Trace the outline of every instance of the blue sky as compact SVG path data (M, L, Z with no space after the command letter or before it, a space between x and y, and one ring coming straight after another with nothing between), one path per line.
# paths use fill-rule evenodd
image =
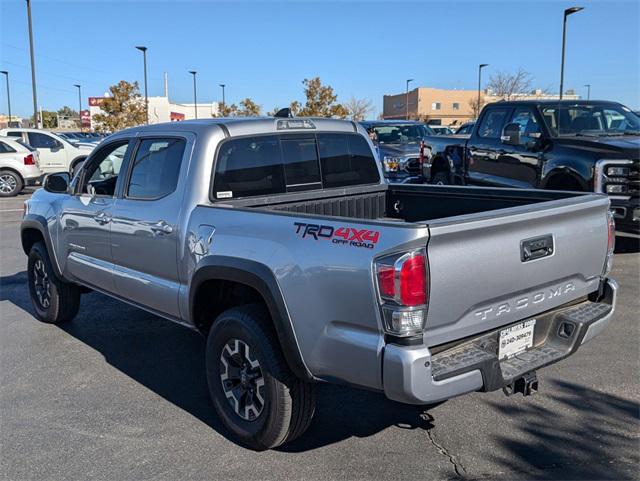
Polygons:
M477 63L489 63L485 77L498 70L513 71L520 67L532 73L536 86L558 90L563 9L578 4L587 8L569 18L565 87L586 95L584 84L591 83L591 98L617 100L635 109L640 108L640 1L540 1L536 2L428 1L406 3L377 1L327 2L301 1L277 2L233 2L105 1L85 0L81 2L32 0L39 104L45 109L55 110L65 104L77 108L77 91L72 85L82 83L84 106L88 96L99 96L120 79L142 81L142 57L134 45L148 46L149 95L163 95L163 72L168 72L170 96L176 102L192 101L192 80L187 70L198 70L198 101L219 101L222 95L218 83L227 83L227 104L250 96L266 111L288 105L290 101L303 98L301 79L317 76L334 88L341 101L352 96L371 99L375 107L372 116L380 112L383 95L403 91L405 78L415 78L414 86L467 89L477 88ZM0 0L0 69L10 71L13 114L28 116L32 108L25 0ZM7 111L4 84L0 88L0 112Z

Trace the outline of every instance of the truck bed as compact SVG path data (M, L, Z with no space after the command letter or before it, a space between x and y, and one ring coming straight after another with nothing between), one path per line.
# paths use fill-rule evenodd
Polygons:
M331 217L342 217L363 220L393 220L414 223L424 223L432 220L464 215L575 197L582 194L571 192L474 187L439 186L402 184L390 184L313 192L285 194L276 196L235 200L231 202L234 206L255 208Z

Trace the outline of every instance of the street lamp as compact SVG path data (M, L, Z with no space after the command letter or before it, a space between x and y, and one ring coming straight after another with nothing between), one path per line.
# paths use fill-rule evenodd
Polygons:
M222 103L223 109L226 105L225 98L225 84L219 84L219 85L222 89Z
M561 64L560 89L559 95L559 99L562 100L563 96L564 82L564 71L565 55L566 33L567 17L570 15L580 11L584 9L584 7L572 7L564 10L563 25L562 47Z
M197 71L189 71L189 73L193 75L193 85L194 101L194 105L195 119L197 119L198 118L197 113L197 94L196 77Z
M583 85L587 88L587 100L590 100L590 94L591 84L587 84Z
M406 120L410 119L409 118L409 83L413 81L415 79L407 79L406 82Z
M27 7L29 39L32 83L33 108L34 112L34 118L35 128L40 128L40 120L38 114L37 100L36 85L35 62L34 49L33 39L32 20L31 11L30 0L26 0Z
M80 130L82 131L83 128L82 123L82 110L81 91L81 85L79 84L74 84L74 85L78 90L78 91L79 111L78 111L80 123Z
M12 116L11 111L10 95L9 80L9 72L7 71L0 71L0 73L4 74L6 77L6 90L7 94L8 116L8 127L12 126L11 125Z
M478 82L477 103L477 114L478 118L479 116L481 105L480 106L481 100L481 73L483 68L488 66L490 64L479 64L478 73Z
M144 85L145 103L145 107L146 123L149 124L148 101L147 78L147 56L146 58L147 47L143 46L134 47L143 53L144 77Z

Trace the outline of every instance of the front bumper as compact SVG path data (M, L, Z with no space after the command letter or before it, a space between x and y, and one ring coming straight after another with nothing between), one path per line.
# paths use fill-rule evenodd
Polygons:
M479 336L432 355L430 348L423 346L404 346L389 344L385 346L383 365L383 386L385 394L390 399L409 404L427 404L439 402L456 396L475 391L492 391L503 388L525 374L554 363L572 354L582 345L597 336L607 327L614 313L618 286L614 280L609 279L604 283L602 297L597 302L585 301L575 305L561 308L536 316L537 322L533 348L512 358L499 360L497 356L499 329Z
M613 213L617 231L640 234L640 198L617 198L612 196L610 199L611 201L611 209Z

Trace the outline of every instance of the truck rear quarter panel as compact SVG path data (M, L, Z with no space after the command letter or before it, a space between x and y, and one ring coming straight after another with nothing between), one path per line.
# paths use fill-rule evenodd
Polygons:
M363 223L345 218L323 218L296 214L224 207L198 206L190 218L187 236L198 241L198 232L207 226L216 229L206 252L188 247L195 242L187 243L185 255L188 259L189 271L196 272L208 255L218 255L250 260L266 266L273 272L283 297L298 347L307 368L315 377L345 382L377 389L382 388L381 371L382 329L372 271L372 264L375 257L391 252L425 246L429 232L425 226L400 226L387 223ZM368 231L370 236L377 236L377 241L352 244L339 236L328 235L332 230L358 238Z

